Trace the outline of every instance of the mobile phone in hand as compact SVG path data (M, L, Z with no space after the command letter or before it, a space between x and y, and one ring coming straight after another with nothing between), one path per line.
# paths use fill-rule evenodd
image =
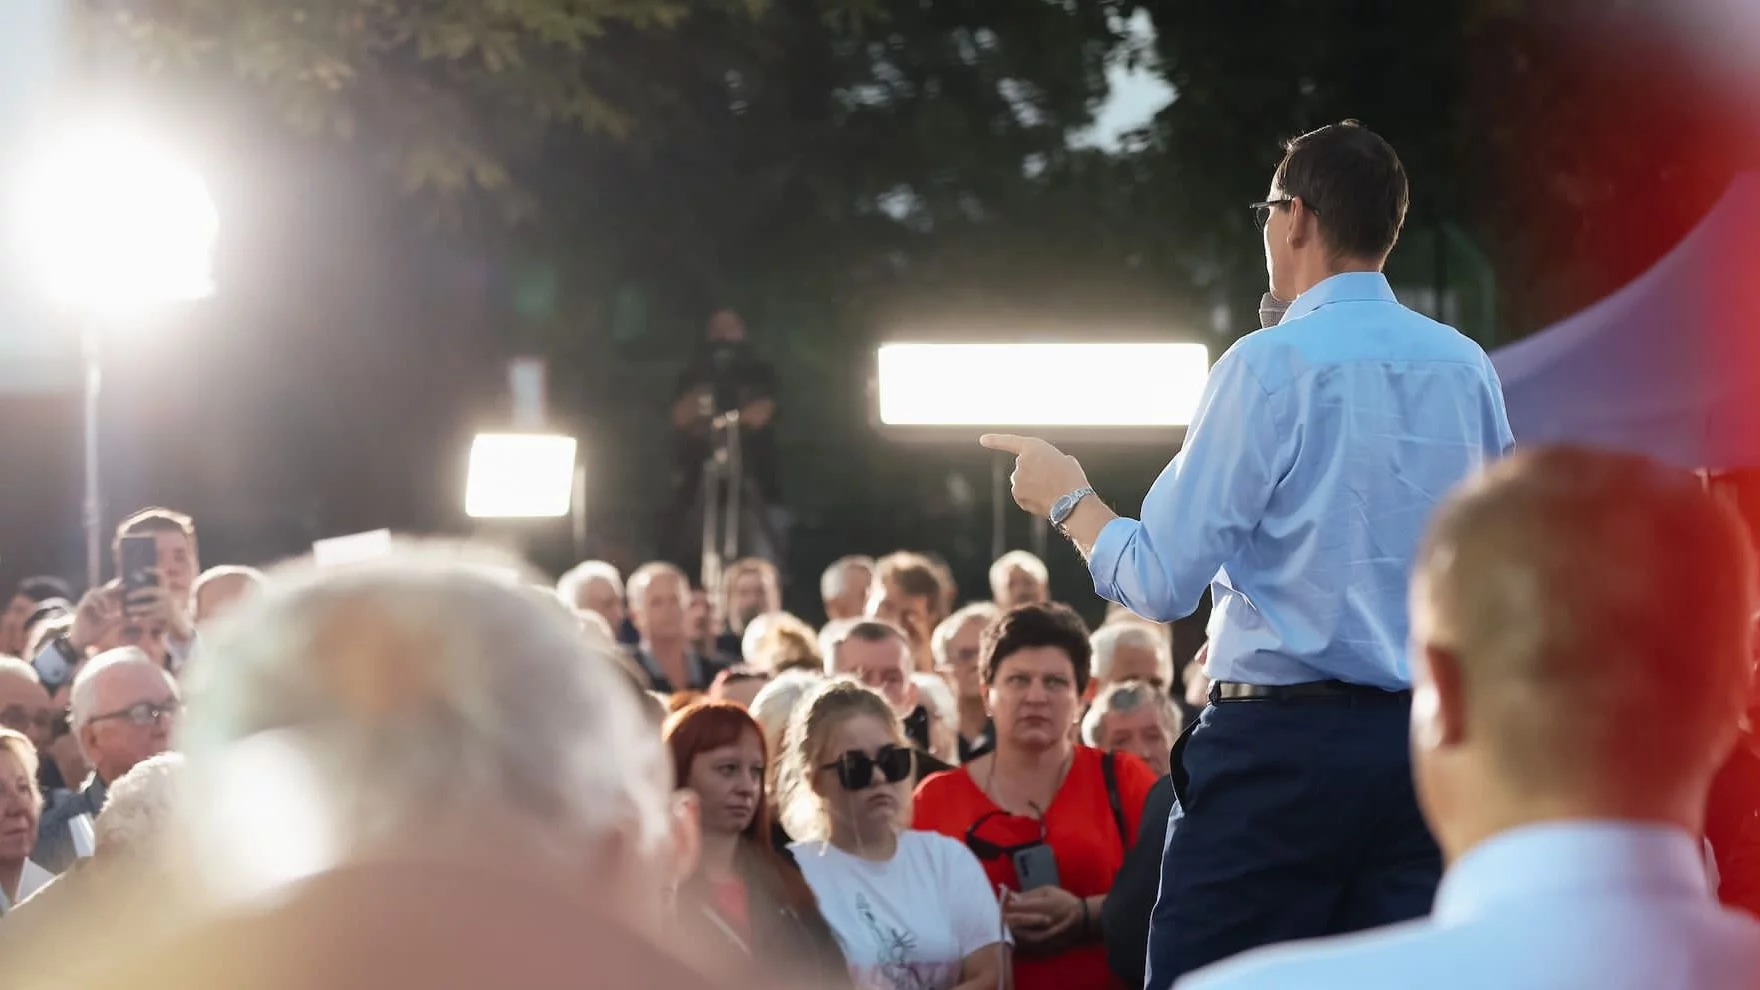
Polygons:
M158 565L156 536L145 534L120 537L120 575L123 597L125 605L135 593L143 589L157 586L158 582L154 572Z

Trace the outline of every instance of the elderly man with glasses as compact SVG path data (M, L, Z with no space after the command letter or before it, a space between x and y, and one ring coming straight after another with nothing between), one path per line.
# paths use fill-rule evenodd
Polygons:
M75 679L71 691L70 725L93 772L81 789L43 815L33 861L58 874L93 852L95 842L94 821L104 807L111 784L143 760L168 750L175 721L181 710L179 688L162 667L138 648L126 647L104 653L90 661Z

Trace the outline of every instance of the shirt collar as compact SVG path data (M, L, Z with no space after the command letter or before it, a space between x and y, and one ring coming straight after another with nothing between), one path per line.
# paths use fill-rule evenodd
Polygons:
M1457 923L1499 911L1506 906L1549 894L1601 895L1624 891L1669 892L1710 899L1709 882L1700 847L1689 834L1671 827L1610 820L1543 823L1510 830L1481 842L1449 868L1437 892L1432 917L1441 924Z
M1350 301L1398 302L1384 274L1380 272L1345 272L1328 277L1301 294L1289 306L1280 322L1285 322L1305 316L1328 303Z

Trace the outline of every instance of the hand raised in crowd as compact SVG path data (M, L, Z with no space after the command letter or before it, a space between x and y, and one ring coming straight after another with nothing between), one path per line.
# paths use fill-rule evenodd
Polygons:
M164 629L174 639L186 641L193 636L194 628L185 603L168 586L161 571L155 567L148 572L154 576L156 583L130 592L125 602L125 614L130 619Z
M1054 954L1074 943L1082 935L1083 903L1081 898L1059 887L1044 887L1022 893L1011 893L1004 905L1004 918L1019 947L1032 954Z
M123 603L120 582L113 580L103 586L87 591L78 604L68 638L73 647L82 652L110 639L127 621Z
M1042 439L1006 434L986 434L980 437L980 444L987 448L1015 454L1016 462L1011 478L1013 498L1022 509L1041 518L1049 517L1052 505L1060 498L1089 484L1084 470L1078 461Z

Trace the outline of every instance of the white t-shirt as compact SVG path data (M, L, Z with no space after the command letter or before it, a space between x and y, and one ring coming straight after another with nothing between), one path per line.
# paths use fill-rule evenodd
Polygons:
M884 863L863 859L818 842L796 842L790 847L846 957L854 983L862 990L948 990L958 984L962 959L1004 939L999 905L980 863L965 846L941 834L921 831L901 832L894 857Z

